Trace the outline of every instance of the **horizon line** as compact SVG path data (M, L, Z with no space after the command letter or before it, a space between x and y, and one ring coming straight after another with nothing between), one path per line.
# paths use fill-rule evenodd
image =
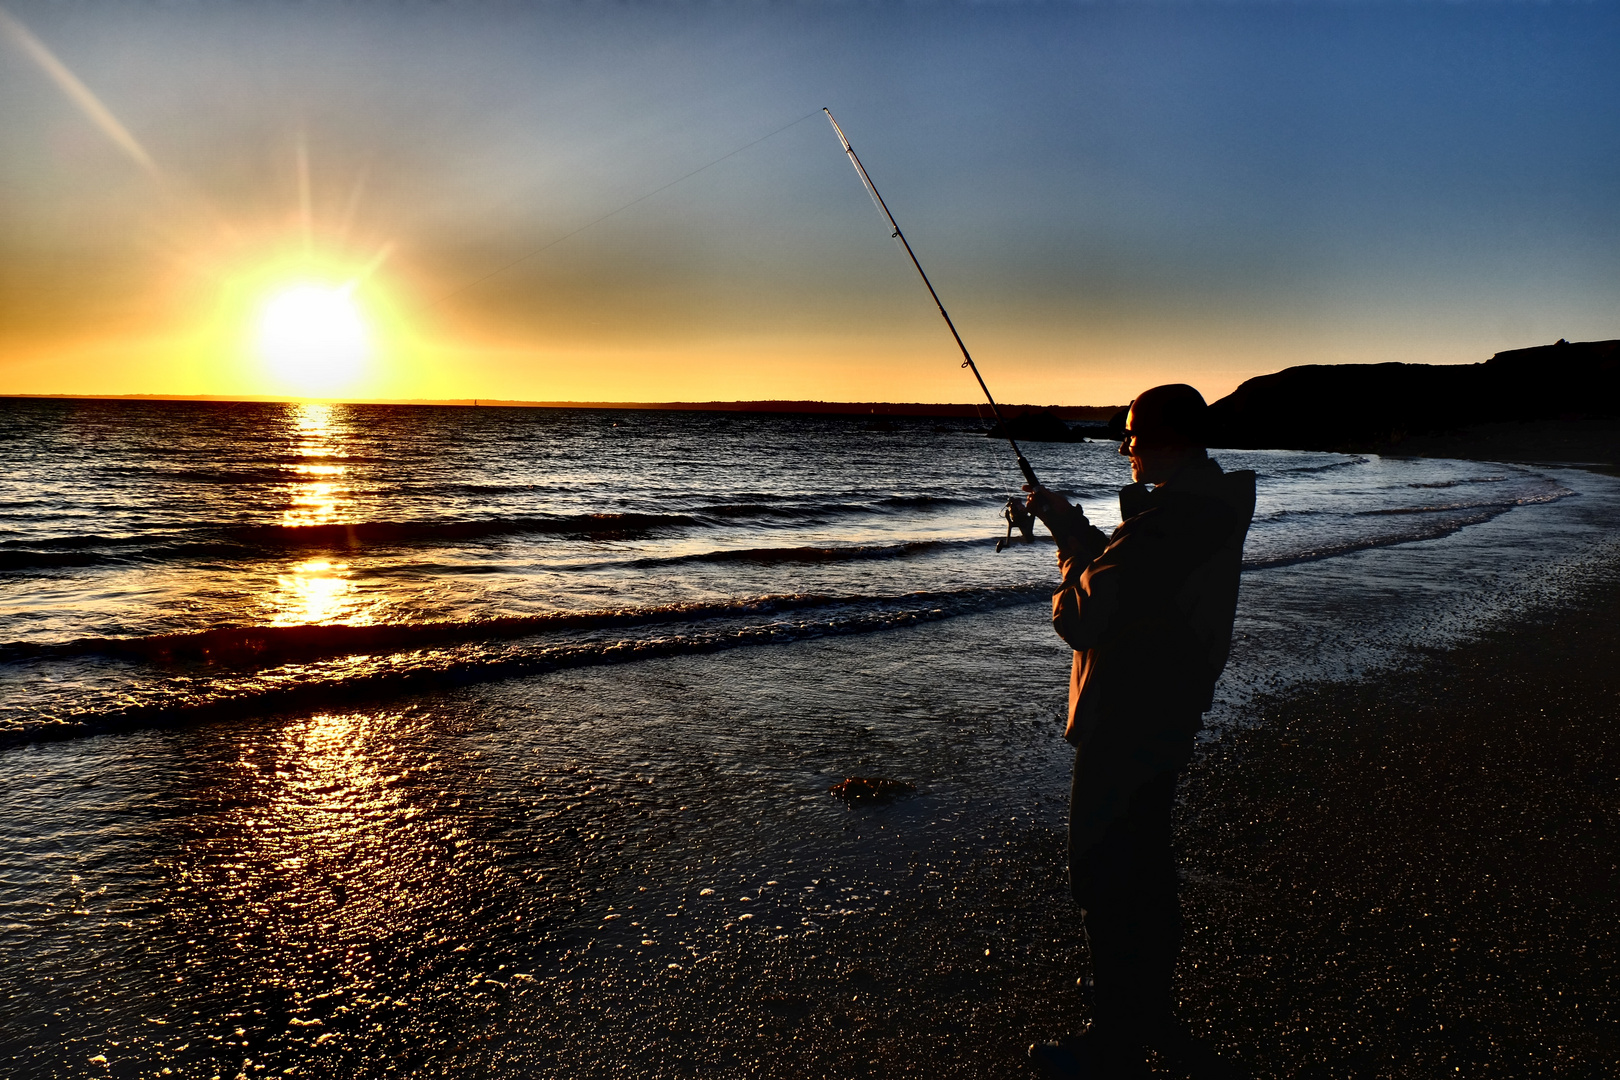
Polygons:
M854 401L829 401L817 399L768 399L650 402L620 401L544 401L486 398L413 398L409 399L300 397L271 395L137 394L0 393L0 399L46 400L183 401L223 403L341 404L406 406L606 409L632 411L715 411L825 413L852 415L880 414L954 417L965 416L989 418L989 406L983 403ZM1050 405L1010 403L998 406L1003 410L1053 410L1060 413L1111 414L1127 405Z

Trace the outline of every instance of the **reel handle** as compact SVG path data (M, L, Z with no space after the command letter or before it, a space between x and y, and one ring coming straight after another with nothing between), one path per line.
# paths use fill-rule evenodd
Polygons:
M1033 533L1035 518L1015 495L1008 499L1003 509L1003 515L1007 523L1007 536L996 543L995 551L999 553L1012 545L1015 541L1013 531L1015 527L1020 531L1024 542L1033 542L1034 537Z

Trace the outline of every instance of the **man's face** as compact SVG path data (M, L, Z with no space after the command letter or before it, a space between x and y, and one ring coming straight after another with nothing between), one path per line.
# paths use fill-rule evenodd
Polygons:
M1136 414L1133 404L1127 415L1124 435L1118 450L1120 454L1129 457L1133 482L1143 482L1145 478L1144 473L1143 448L1140 441L1134 433Z
M1144 446L1135 433L1136 412L1133 404L1127 416L1124 437L1118 449L1119 454L1129 457L1133 482L1157 484L1167 479L1186 454L1186 447Z

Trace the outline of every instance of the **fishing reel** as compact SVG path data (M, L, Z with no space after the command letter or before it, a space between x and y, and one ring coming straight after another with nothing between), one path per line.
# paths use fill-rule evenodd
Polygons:
M1035 518L1018 497L1014 496L1008 499L1003 509L1003 516L1007 523L1007 534L1005 538L997 541L995 551L999 553L1018 541L1014 538L1013 531L1015 527L1022 533L1022 542L1033 542Z

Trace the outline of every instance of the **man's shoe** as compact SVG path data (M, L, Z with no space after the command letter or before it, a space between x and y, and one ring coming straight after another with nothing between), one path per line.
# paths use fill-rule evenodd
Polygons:
M1055 1041L1036 1043L1029 1046L1028 1055L1032 1063L1042 1075L1052 1080L1100 1080L1101 1075L1096 1069L1082 1037L1070 1035Z
M1245 1069L1218 1056L1210 1044L1194 1036L1182 1025L1177 1023L1159 1032L1150 1040L1149 1045L1160 1057L1164 1064L1174 1073L1192 1080L1248 1080L1249 1074Z
M1028 1051L1031 1062L1050 1080L1133 1080L1150 1076L1142 1048L1117 1044L1097 1034L1094 1027L1082 1034L1064 1036L1053 1042L1033 1044Z

